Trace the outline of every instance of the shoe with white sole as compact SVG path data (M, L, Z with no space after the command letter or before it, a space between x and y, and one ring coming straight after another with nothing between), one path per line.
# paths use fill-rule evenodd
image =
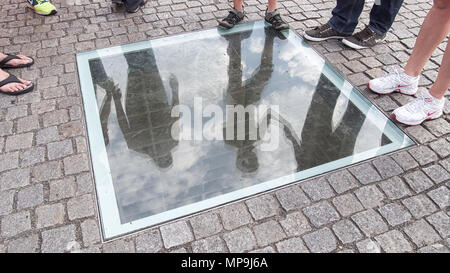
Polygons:
M403 69L395 69L393 73L391 73L386 76L370 80L368 84L368 88L375 93L384 95L385 94L389 94L394 92L398 92L407 95L413 95L417 93L420 76L414 77L410 76L405 73Z
M413 126L414 125L418 125L427 120L436 119L442 116L445 102L445 98L438 99L430 95L428 91L424 94L421 94L418 98L403 106L398 108L392 113L392 117L400 123Z
M379 43L383 42L386 37L386 34L382 35L379 34L373 31L367 26L366 28L359 32L354 34L351 36L342 40L342 43L349 47L350 47L357 50L372 47Z
M345 38L350 36L351 35L346 35L338 32L333 29L328 23L326 23L322 25L310 30L305 31L304 34L304 38L310 41L318 42L319 41L324 41L330 39L340 39Z

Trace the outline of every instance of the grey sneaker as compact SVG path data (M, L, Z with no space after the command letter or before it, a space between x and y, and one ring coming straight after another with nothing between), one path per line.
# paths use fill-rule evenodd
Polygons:
M309 30L304 32L304 38L310 41L322 41L330 39L340 39L351 36L349 35L343 34L336 31L327 23L326 23L311 30Z
M278 10L275 10L271 12L267 12L266 10L265 21L273 26L272 27L272 28L278 31L286 30L289 29L289 25L285 22L283 20Z
M374 32L368 27L366 27L366 28L359 32L349 37L342 40L343 43L348 46L354 49L362 49L371 47L381 42L386 38L386 34L382 35L378 34Z
M233 9L229 12L228 16L219 22L219 26L224 27L222 28L230 29L244 19L244 13L245 12L234 9Z

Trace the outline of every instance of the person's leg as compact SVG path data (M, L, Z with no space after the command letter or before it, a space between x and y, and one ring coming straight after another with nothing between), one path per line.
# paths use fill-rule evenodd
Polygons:
M268 6L267 11L270 12L274 11L277 7L277 0L269 0L268 2Z
M387 33L391 27L403 3L403 0L381 0L381 5L374 4L371 10L370 15L370 19L369 28L373 31L378 34L383 35Z
M441 66L436 80L432 87L430 88L429 93L434 97L438 99L441 99L450 86L450 43L447 43L447 46L443 57Z
M332 18L327 23L337 32L342 34L351 35L354 31L358 23L358 20L363 10L364 6L364 0L338 0L336 7L332 11Z
M431 55L436 48L448 34L450 30L450 0L435 0L433 6L426 16L418 36L412 53L405 68L405 74L412 76L418 76L431 56ZM445 65L443 60L443 65Z
M241 11L243 10L242 0L235 0L233 1L234 5L234 9Z

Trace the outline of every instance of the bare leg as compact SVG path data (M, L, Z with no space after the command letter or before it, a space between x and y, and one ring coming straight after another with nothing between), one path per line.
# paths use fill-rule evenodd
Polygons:
M432 8L428 13L421 28L412 53L405 68L405 73L410 76L418 76L436 48L448 34L450 29L450 0L434 0L434 4Z
M243 0L235 0L233 1L234 3L234 9L242 11L243 10L242 1Z
M432 96L441 99L450 86L450 43L447 43L447 45L442 61L438 76L435 82L429 91Z
M275 0L269 0L268 3L268 12L274 11L277 7L277 1Z

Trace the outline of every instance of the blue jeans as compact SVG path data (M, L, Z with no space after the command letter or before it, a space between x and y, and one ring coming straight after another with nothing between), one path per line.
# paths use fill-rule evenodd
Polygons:
M363 0L337 0L337 4L332 13L332 17L328 22L331 27L336 31L343 34L350 35L353 33L358 23L358 19L363 10L365 1ZM381 5L374 4L370 13L370 20L369 27L372 31L382 35L388 32L393 23L396 16L404 0L381 0Z

